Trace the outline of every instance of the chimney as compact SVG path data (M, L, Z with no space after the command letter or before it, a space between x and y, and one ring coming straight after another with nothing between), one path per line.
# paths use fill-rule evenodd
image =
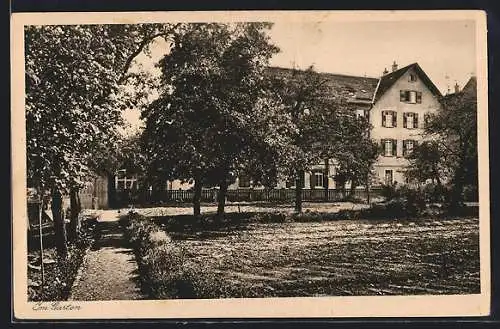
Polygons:
M383 74L381 75L385 75L389 73L387 69L388 68L384 68Z
M460 89L460 88L457 82L456 82L454 86L455 93L459 93Z
M397 65L396 61L393 61L392 68L392 72L396 71L398 69L398 65Z

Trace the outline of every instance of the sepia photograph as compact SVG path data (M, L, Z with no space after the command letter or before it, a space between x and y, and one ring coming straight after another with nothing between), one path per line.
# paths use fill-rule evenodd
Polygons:
M13 14L12 24L12 100L14 300L16 317L35 319L122 318L404 316L488 315L489 309L489 234L488 127L485 14L479 11L363 12L229 12Z

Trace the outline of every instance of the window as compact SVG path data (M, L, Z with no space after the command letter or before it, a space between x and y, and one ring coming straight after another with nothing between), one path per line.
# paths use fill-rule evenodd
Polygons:
M403 143L403 155L406 156L410 155L414 148L415 142L414 140L404 140Z
M430 116L430 115L431 114L428 113L424 114L424 128L427 128L429 124Z
M117 190L136 190L139 188L138 184L138 180L136 176L127 176L127 172L123 169L118 171L117 172L115 176L115 186Z
M405 112L404 114L403 112L403 127L409 129L418 128L418 113L409 112Z
M393 183L393 170L385 170L385 184L388 185L392 185Z
M418 91L402 90L400 90L400 101L402 102L411 103L409 104L421 103L422 101L422 93Z
M382 126L384 127L388 127L392 128L393 127L397 127L397 113L394 111L382 111Z
M417 81L417 77L416 74L409 74L409 82L415 82Z
M248 177L244 175L242 175L237 179L239 179L238 186L243 188L247 188L250 187L250 181Z
M286 188L295 188L296 186L296 177L294 176L290 177L289 177L285 183ZM304 187L305 182L304 181L304 174L303 172L300 176L300 180L299 183L300 187Z
M324 187L324 173L319 171L316 171L312 173L311 178L311 188L315 188Z
M381 143L382 149L382 154L389 157L392 156L396 156L397 154L397 140L391 139L383 139Z

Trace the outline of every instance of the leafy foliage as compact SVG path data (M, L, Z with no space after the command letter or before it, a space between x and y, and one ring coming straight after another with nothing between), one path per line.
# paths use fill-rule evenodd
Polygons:
M117 126L122 123L121 110L134 105L138 99L126 96L125 84L133 85L139 83L138 75L127 72L134 58L145 49L154 37L167 34L173 27L169 25L148 24L138 25L78 25L56 26L28 26L25 31L26 57L26 105L28 176L30 185L56 186L64 189L100 165L98 155L106 156L106 150L113 149L118 138Z
M471 79L471 83L461 92L447 96L442 99L442 108L435 114L430 115L425 130L425 135L432 137L436 142L423 144L417 147L415 152L410 158L410 165L409 176L421 182L431 178L441 185L440 177L444 177L450 188L449 206L457 210L464 199L463 191L466 186L477 187L478 183L477 119L477 111L476 88L475 80Z
M62 209L62 193L71 192L72 208L71 224L73 232L78 226L76 222L79 206L77 190L83 184L82 180L93 170L102 170L118 140L118 126L122 123L121 110L136 104L140 97L132 97L125 85L135 86L141 83L140 75L129 73L129 69L135 57L147 49L149 44L155 37L168 34L175 26L155 24L121 25L106 25L26 26L25 31L25 57L27 153L27 171L28 185L45 190L50 190L52 195L52 208L56 231L58 253L61 258L67 255L66 238Z
M338 168L338 174L348 179L359 181L367 176L376 157L376 145L370 139L368 133L371 126L365 117L358 117L356 113L347 102L346 95L334 91L328 86L328 81L311 66L305 71L292 70L290 74L281 75L274 79L275 89L283 103L284 109L291 119L292 127L290 131L291 143L287 150L286 158L282 161L286 164L288 178L294 177L296 181L296 211L301 212L301 202L299 190L302 187L300 183L302 174L312 164L316 164L325 160L334 159Z
M174 35L169 53L159 62L162 72L160 97L149 105L143 113L146 123L144 137L151 162L149 176L158 181L170 178L179 178L185 181L197 180L204 185L221 187L221 193L240 172L251 170L251 174L263 182L272 182L273 172L267 171L268 167L260 164L268 162L284 143L287 135L282 133L287 121L276 109L275 102L267 91L263 73L269 58L279 50L269 43L269 38L265 32L272 25L265 23L244 23L238 24L187 24Z

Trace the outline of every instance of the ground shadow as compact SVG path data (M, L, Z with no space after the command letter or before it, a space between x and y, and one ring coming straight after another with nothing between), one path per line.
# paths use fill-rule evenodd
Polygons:
M119 248L128 248L128 244L123 237L123 233L121 228L118 222L98 222L95 229L96 234L94 243L91 250L98 250L102 248L108 247Z

